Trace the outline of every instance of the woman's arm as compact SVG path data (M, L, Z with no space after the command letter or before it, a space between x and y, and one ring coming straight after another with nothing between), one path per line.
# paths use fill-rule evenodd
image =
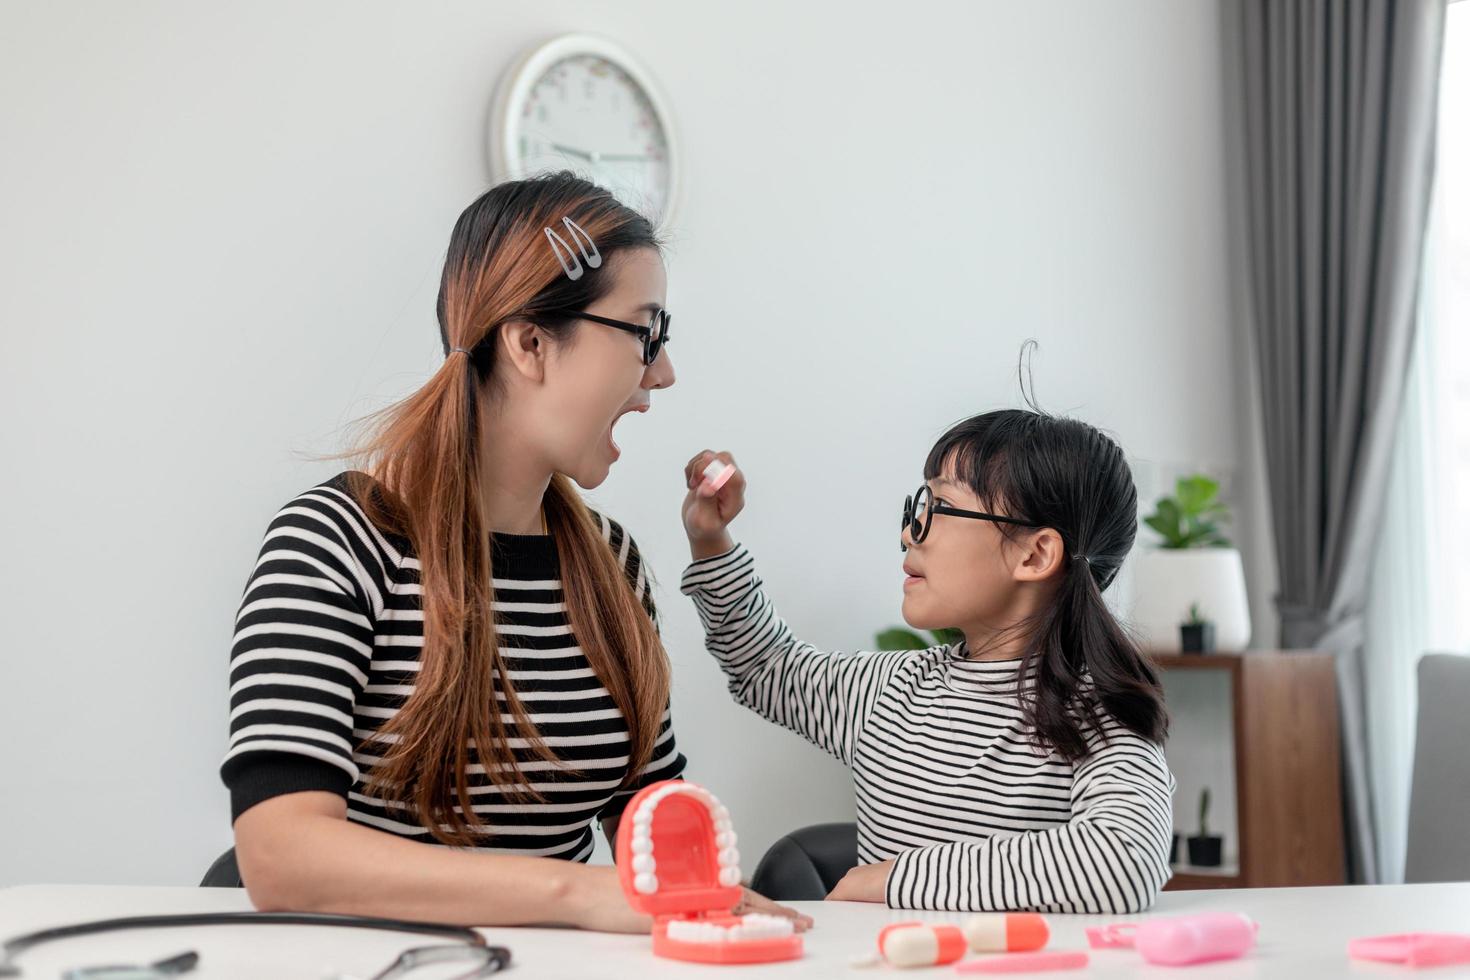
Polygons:
M301 792L274 797L250 808L235 823L237 858L247 891L256 909L325 912L444 922L474 926L560 924L605 931L647 932L649 920L631 910L612 867L593 867L555 859L472 853L410 841L347 821L345 799L328 792Z
M702 453L689 463L686 474L691 483L683 514L694 560L683 576L682 591L694 600L705 629L707 647L721 665L735 699L769 720L792 730L850 766L863 723L889 680L910 656L907 652L845 654L824 652L795 638L764 593L749 551L734 544L725 527L743 507L745 480L739 472L714 495L700 490L697 478L714 454ZM719 457L733 466L727 453Z

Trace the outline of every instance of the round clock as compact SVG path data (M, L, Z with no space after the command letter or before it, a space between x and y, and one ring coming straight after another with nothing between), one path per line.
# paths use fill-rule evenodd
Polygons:
M497 181L550 171L569 169L612 191L623 202L639 210L660 228L668 224L677 201L680 162L671 117L651 76L627 52L606 39L583 33L560 36L528 52L505 74L495 101L489 135L491 168Z

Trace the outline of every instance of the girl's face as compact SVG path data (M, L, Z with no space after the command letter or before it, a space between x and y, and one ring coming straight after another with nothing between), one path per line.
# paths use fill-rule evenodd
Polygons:
M904 557L903 617L911 626L922 629L960 628L969 637L1007 629L1030 614L1037 598L1037 587L1055 578L1059 571L1060 536L1050 528L1008 527L1009 538L996 522L934 513L925 540L915 543L907 526L902 533L902 542L908 549ZM935 502L964 510L1007 515L1005 510L980 500L968 487L957 481L948 466L941 475L927 482Z
M602 484L620 453L612 430L626 413L648 411L652 389L671 387L676 377L666 346L651 366L643 363L643 340L634 334L591 321L578 321L570 341L552 345L547 352L544 383L536 394L537 402L528 421L537 428L536 443L543 448L551 469L571 477L585 490ZM666 274L661 256L655 250L642 248L615 253L603 268L590 274L611 275L614 284L603 298L582 312L639 325L649 325L654 311L665 308Z

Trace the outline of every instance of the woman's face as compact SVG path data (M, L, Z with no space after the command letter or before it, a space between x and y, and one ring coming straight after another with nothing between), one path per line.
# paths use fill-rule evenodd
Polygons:
M602 484L620 453L612 429L627 413L648 411L651 390L671 387L676 377L666 346L651 366L643 363L643 340L634 334L593 322L579 320L569 341L552 345L547 355L545 383L540 392L532 424L538 427L537 442L545 448L552 471L566 474L586 490ZM640 325L650 324L653 312L665 307L667 278L661 255L653 249L639 248L615 253L603 268L589 274L611 276L613 285L603 298L582 312Z

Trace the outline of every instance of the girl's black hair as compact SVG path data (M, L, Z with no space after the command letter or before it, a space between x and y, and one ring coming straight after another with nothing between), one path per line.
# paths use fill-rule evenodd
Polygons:
M1104 736L1104 714L1141 736L1162 744L1167 734L1167 717L1157 672L1103 602L1102 593L1111 584L1134 543L1137 527L1137 492L1123 450L1099 429L1078 420L1049 415L1032 404L1032 408L994 411L963 420L943 435L930 452L923 471L927 480L944 475L972 489L984 509L1057 530L1063 539L1065 565L1054 603L1034 621L1023 625L1029 634L1021 674L1035 679L1021 686L1022 704L1039 746L1053 749L1071 762L1087 757L1095 740ZM1023 528L997 524L1006 536L1027 533Z

